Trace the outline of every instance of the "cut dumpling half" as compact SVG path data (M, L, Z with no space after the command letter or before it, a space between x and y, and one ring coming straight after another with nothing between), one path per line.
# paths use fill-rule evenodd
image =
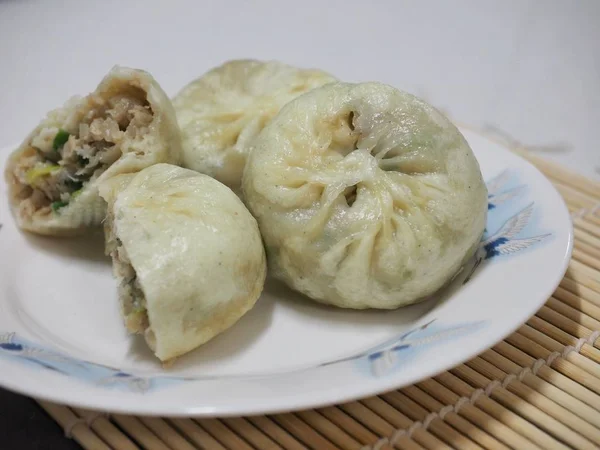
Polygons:
M161 361L167 362L203 344L231 326L253 307L263 289L266 272L266 259L257 223L238 197L228 188L216 180L194 171L167 164L157 164L134 175L123 175L113 178L100 186L100 194L108 202L108 212L105 224L106 250L113 260L113 271L118 281L121 311L129 333L143 334L149 346Z
M256 139L245 171L243 184L245 200L258 222L265 242L271 273L317 301L349 308L394 308L419 301L447 283L474 253L483 233L487 212L487 193L477 160L465 139L454 125L434 108L416 97L379 83L334 83L311 91L286 105Z
M152 76L145 71L116 66L104 78L95 91L85 97L74 97L62 107L50 112L9 158L4 174L9 188L9 200L18 226L28 231L49 235L73 235L100 224L106 214L105 202L98 196L97 184L119 173L131 173L160 162L178 163L181 156L181 138L174 111L170 100Z
M187 85L174 97L173 101L183 136L183 166L210 175L239 193L243 171L252 140L284 105L301 94L335 80L331 75L319 70L297 68L275 61L264 62L255 60L234 60L213 69Z

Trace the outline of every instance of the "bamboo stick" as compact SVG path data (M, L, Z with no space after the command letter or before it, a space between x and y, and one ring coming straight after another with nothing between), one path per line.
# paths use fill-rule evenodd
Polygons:
M530 448L533 443L502 422L470 402L462 402L456 413L458 417L477 427L512 448ZM439 398L442 403L452 405L456 407L462 400L460 396L436 380L432 378L419 383L417 388L429 395L435 398Z
M481 358L499 368L505 372L516 375L526 385L556 402L591 423L600 429L600 419L599 410L594 408L572 396L567 392L540 378L534 375L529 371L524 372L524 368L516 364L495 351L490 349L482 354ZM596 406L600 409L600 403Z
M575 259L572 259L569 264L568 272L573 273L579 274L584 282L588 280L592 282L592 284L597 283L600 278L600 272L597 270L580 262Z
M596 305L600 305L600 293L596 292L589 288L581 285L569 278L567 273L567 276L561 281L560 286L561 287L575 295L584 299Z
M600 239L600 227L590 222L594 219L589 218L586 220L582 218L577 218L572 221L578 228L586 232L590 235Z
M564 390L579 400L593 407L597 407L600 403L600 396L579 383L549 366L545 365L541 365L538 369L536 375L559 388ZM536 361L536 359L505 341L502 341L492 348L496 351L509 359L524 367L533 367Z
M586 231L578 227L574 227L574 235L575 239L580 241L586 244L591 247L596 249L600 248L600 239Z
M551 297L546 303L546 307L563 316L572 321L579 323L583 326L591 330L600 329L600 321L588 315L581 310L572 307Z
M37 401L40 405L65 431L71 435L74 440L86 450L111 450L102 439L95 434L94 431L87 426L84 421L78 422L79 418L67 407L40 400Z
M591 214L585 215L582 219L587 222L596 226L600 226L600 211L595 211L595 214Z
M564 303L596 319L596 320L600 320L600 304L598 305L582 297L572 293L563 288L559 286L554 292L553 297L558 299Z
M365 406L357 402L351 402L349 403L339 405L338 407L357 420L359 420L373 432L377 435L382 436L390 436L396 429L389 423L380 417ZM402 416L402 421L406 427L412 423L406 418Z
M146 450L170 450L168 446L136 417L132 416L117 414L113 414L111 417L114 422L130 436L134 439Z
M213 438L210 434L191 419L183 418L172 418L168 419L170 423L199 449L204 450L226 450L226 448Z
M396 409L378 397L372 397L363 400L361 403L367 408L393 426L396 429L389 436L393 435L396 430L406 430L410 428L414 422ZM419 426L412 434L411 438L422 446L427 449L451 449L448 445L437 438L429 431Z
M194 447L180 434L170 425L162 419L154 417L139 417L140 421L173 450L194 450Z
M600 198L596 195L594 196L587 193L579 190L561 181L557 181L553 184L560 186L560 188L565 190L568 194L577 198L581 202L585 203L585 208L590 211L600 202Z
M361 423L357 421L337 407L332 406L322 408L317 411L334 423L349 433L359 442L364 445L370 444L376 441L378 437L368 429Z
M573 259L582 263L596 270L600 270L600 262L599 260L574 246L572 254Z
M529 439L546 448L553 445L562 448L562 444L533 424L505 406L488 396L484 394L479 396L475 402L476 405L489 414L504 422L508 426L520 434ZM476 389L454 374L450 372L445 372L434 378L463 397L471 397Z
M292 413L273 415L272 417L281 427L285 429L296 438L312 449L319 450L334 450L337 448L332 443L305 423Z
M556 326L566 332L578 338L589 338L592 333L592 330L579 323L568 318L545 306L538 311L537 316Z
M514 414L498 405L498 408L489 405L482 407L468 402L464 402L458 411L459 414L512 448L523 449L536 448L534 449L542 448L535 444L525 436L519 433L519 427L513 427ZM419 383L417 386L435 398L438 398L442 403L447 404L457 405L462 397L470 397L473 393L473 389L458 389L459 393L440 382L436 379L432 378ZM517 417L517 421L521 423L522 419ZM507 425L505 421L509 422Z
M575 210L592 208L595 203L594 199L590 197L583 193L577 191L572 188L558 182L554 182L553 184L568 205L573 207Z
M139 447L129 439L129 437L120 430L108 419L102 415L99 415L98 413L77 408L73 408L76 414L86 420L87 425L111 447L121 450L137 450Z
M452 411L446 413L443 420L438 413L443 409L444 405L414 386L409 386L407 389L413 388L419 392L421 400L425 399L425 403L431 406L433 401L433 407L427 409L407 395L403 388L403 392L394 391L381 395L382 399L415 421L423 422L432 413L439 415L435 419L431 421L428 429L438 437L454 448L468 450L482 448L509 449L492 437Z
M600 330L600 321L593 317L587 314L581 309L576 309L555 298L551 297L546 304L547 308L555 313L572 322L580 324L581 326L590 330L589 334L582 336L582 338L594 339L590 337L594 330ZM544 311L543 314L551 314L547 311ZM590 346L594 346L594 342L590 342Z
M334 444L343 449L359 449L362 445L342 429L325 417L316 411L312 410L307 410L296 413L301 419L328 439Z
M491 398L504 396L512 405L516 405L517 410L522 410L523 401L536 407L541 411L556 420L561 427L565 425L570 428L563 429L562 433L568 432L571 438L564 439L553 425L544 420L544 425L549 427L548 432L575 446L588 445L583 441L572 440L579 433L589 441L600 445L600 430L566 408L526 385L517 378L511 380L504 388L504 383L496 390L492 391ZM476 357L463 366L457 368L456 373L461 372L461 378L475 382L477 386L484 388L493 380L510 380L507 376L508 374L482 358ZM504 389L515 397L503 394Z
M521 334L552 351L564 352L565 346L577 347L579 340L548 323L542 319L534 316L524 325L520 331ZM571 352L566 359L571 362L578 365L592 374L596 373L600 368L597 363L595 365L594 360L597 356L596 354L600 355L600 351L587 344L583 344L577 357Z
M590 257L596 259L594 260L600 259L600 249L592 246L585 242L577 238L575 238L573 247L582 253Z
M490 445L497 444L496 448L504 447L502 444L455 413L451 411L447 413L443 414L444 420L438 412L445 406L432 397L419 390L424 397L429 399L439 406L436 408L428 410L402 392L396 391L389 392L381 395L382 399L411 419L422 423L432 414L437 415L434 419L430 421L428 429L439 438L454 448L467 450L468 449L478 449L486 447L480 446L478 440L486 440L488 443L487 449ZM459 427L453 427L452 422L458 423ZM455 420L458 416L459 420Z
M574 281L582 286L589 288L595 292L600 293L600 282L593 279L587 275L581 272L574 269L571 265L564 276ZM571 264L574 262L572 260Z
M600 379L596 378L592 375L582 370L574 364L561 358L556 358L549 365L574 380L596 393L600 393ZM505 338L507 342L517 347L536 358L543 359L547 359L552 352L527 338L517 333Z
M239 418L223 418L222 420L228 428L239 435L254 447L263 450L280 450L282 447L276 443L246 419L238 417Z
M249 416L247 419L266 434L272 439L287 450L304 450L307 448L271 419L265 416Z
M536 426L555 438L576 448L592 448L591 442L579 435L536 405L522 400L517 396L504 388L499 384L497 388L491 390L490 397L507 408L523 417ZM457 376L466 382L484 390L492 380L482 375L466 365L462 365L450 371ZM563 409L561 418L570 420L573 418L565 414ZM546 409L558 414L560 413L546 404ZM544 396L540 396L534 399L535 402L540 403Z
M357 402L350 402L339 406L342 410L354 418L360 421L375 434L382 437L389 437L393 435L396 429L390 424L363 405ZM396 440L396 446L402 448L424 448L421 444L412 439L407 436L403 436Z
M234 433L218 419L201 419L192 419L203 428L226 448L232 448L238 450L253 450L249 444L239 436Z

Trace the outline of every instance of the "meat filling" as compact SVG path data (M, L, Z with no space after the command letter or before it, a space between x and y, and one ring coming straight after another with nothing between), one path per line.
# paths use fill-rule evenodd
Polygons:
M142 90L123 95L115 96L104 102L91 98L92 107L78 126L75 134L55 127L45 128L31 140L30 147L25 153L15 168L14 175L23 188L22 193L23 200L30 203L24 207L31 214L43 209L57 213L79 194L88 182L97 178L122 155L121 143L127 139L135 139L144 135L153 119L153 114Z
M117 279L120 280L118 291L121 304L121 309L127 330L132 333L142 334L148 330L149 324L144 293L140 285L135 270L131 264L125 248L120 240L116 235L112 226L112 218L109 212L105 226L107 227L107 250L113 261L113 265Z

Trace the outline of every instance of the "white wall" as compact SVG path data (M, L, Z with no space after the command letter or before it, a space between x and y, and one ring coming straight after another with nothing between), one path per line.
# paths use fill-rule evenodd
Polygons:
M170 1L66 0L60 1L0 0L0 147L19 142L47 110L61 104L70 94L89 92L114 63L144 68L150 71L171 95L183 84L226 59L245 57L282 60L296 65L321 67L349 81L380 80L425 97L450 112L455 119L475 124L494 124L526 144L541 145L567 144L572 150L567 153L548 153L550 157L589 176L600 177L595 168L600 165L600 0L399 1L311 0L288 2L271 0L253 1Z

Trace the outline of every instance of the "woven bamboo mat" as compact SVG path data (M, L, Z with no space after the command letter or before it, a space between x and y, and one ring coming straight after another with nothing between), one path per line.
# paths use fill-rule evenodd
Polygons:
M565 199L572 214L575 230L573 258L564 279L545 305L532 318L510 337L472 360L436 377L390 393L346 404L295 413L243 418L213 419L169 419L100 414L44 402L39 403L65 430L66 434L90 450L125 450L141 448L152 450L234 449L238 450L265 449L357 449L382 450L394 448L409 449L539 449L600 449L600 280L600 184L564 170L542 158L512 147L540 168L553 182Z

